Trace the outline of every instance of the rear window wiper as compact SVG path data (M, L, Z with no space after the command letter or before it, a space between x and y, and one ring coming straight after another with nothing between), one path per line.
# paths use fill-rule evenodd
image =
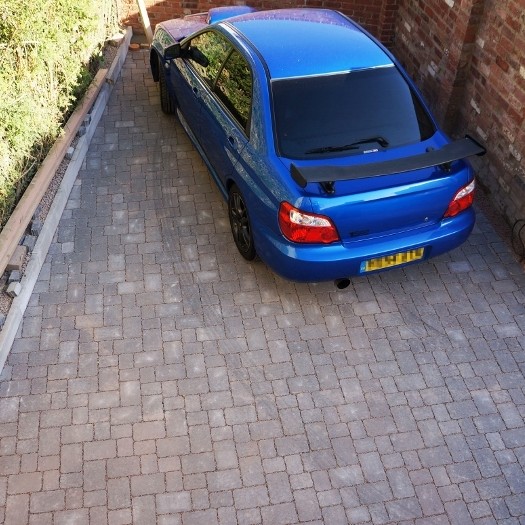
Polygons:
M359 140L352 143L351 146L355 146L368 143L375 142L381 146L382 147L386 147L390 144L389 143L384 137L380 136L374 136L376 137L371 137Z
M341 151L358 149L359 145L375 142L382 147L387 147L389 143L386 139L380 136L371 137L359 140L346 145L336 146L327 146L311 149L306 151L305 154L325 153L330 152L339 152Z
M350 145L334 146L325 146L308 150L304 153L307 154L325 153L330 152L338 152L348 150L353 150L358 149L358 145L348 144Z

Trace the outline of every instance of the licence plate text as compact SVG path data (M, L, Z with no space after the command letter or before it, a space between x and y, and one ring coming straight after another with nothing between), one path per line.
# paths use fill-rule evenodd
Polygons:
M419 248L381 257L368 260L361 263L360 271L363 273L387 268L404 264L422 259L424 254L424 248Z

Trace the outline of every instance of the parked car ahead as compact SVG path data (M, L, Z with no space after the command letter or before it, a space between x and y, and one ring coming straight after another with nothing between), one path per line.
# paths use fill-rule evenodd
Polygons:
M348 277L422 261L452 249L464 242L473 228L475 216L472 206L475 184L473 171L464 158L485 150L470 137L452 143L440 129L407 74L391 54L357 24L341 13L320 9L284 9L260 12L248 7L227 7L158 24L155 32L150 58L153 77L159 84L162 111L177 115L207 164L227 202L233 238L241 256L250 261L258 255L272 270L288 279L299 281L335 280L340 288L348 284Z

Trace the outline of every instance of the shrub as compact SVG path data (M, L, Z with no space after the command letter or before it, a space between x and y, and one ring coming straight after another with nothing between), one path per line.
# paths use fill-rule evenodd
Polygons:
M37 167L58 135L64 119L91 81L90 62L100 54L103 43L115 15L112 0L3 0L0 9L0 228L4 225L14 204L29 182Z

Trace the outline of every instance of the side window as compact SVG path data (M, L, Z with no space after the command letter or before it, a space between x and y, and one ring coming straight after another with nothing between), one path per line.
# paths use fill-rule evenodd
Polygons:
M211 86L213 85L221 66L231 49L231 45L222 37L218 34L212 31L208 31L197 36L190 41L188 49L188 57L198 74Z
M239 52L234 50L230 55L223 68L217 81L215 90L217 95L234 117L241 125L243 129L246 129L250 117L252 98L252 75L248 64Z
M164 29L160 28L156 31L155 35L155 39L160 42L163 47L166 47L174 43L173 39Z

